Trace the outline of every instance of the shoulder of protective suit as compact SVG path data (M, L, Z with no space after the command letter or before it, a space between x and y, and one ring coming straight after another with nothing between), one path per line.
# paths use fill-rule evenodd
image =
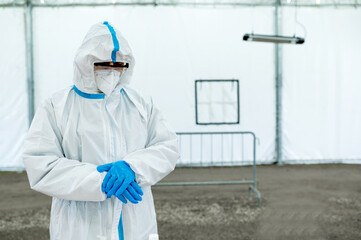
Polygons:
M69 92L73 89L73 86L68 86L64 88L63 88L52 93L51 95L44 99L43 104L49 102L58 101L63 98L68 96Z
M55 122L58 129L61 129L61 117L63 114L67 104L67 102L69 98L69 94L72 90L72 85L67 87L59 90L55 92L50 96L42 102L38 109L39 112L43 112L45 111L48 117L53 119Z
M136 100L141 104L145 106L151 106L152 104L152 97L150 95L142 93L141 91L135 89L128 86L124 88L127 92L129 94Z
M53 105L57 105L65 103L66 99L67 99L70 92L73 88L73 86L68 86L55 92L47 99L51 101Z
M73 85L69 86L68 86L57 91L52 94L51 98L56 101L63 98L68 96L69 92L73 89Z
M68 86L68 87L61 89L55 92L50 96L44 100L40 106L42 106L46 108L50 106L52 107L55 112L56 109L63 108L64 108L66 102L69 94L72 89L72 86Z
M149 119L150 114L152 110L153 105L153 101L151 97L151 96L142 93L138 90L136 90L128 86L124 88L126 89L125 90L131 100L135 104L138 109L140 113L145 119Z

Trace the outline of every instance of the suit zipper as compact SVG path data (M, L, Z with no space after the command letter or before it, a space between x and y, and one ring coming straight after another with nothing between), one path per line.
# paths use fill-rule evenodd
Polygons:
M108 99L106 96L105 103L105 110L107 114L109 122L111 127L110 132L110 137L112 138L113 146L113 162L117 161L117 149L116 132L114 124L112 120L111 115L108 110L106 106Z

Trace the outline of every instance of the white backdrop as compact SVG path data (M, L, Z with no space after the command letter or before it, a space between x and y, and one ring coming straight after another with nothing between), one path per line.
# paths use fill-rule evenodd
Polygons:
M328 162L361 163L361 43L361 9L318 9L302 8L299 12L299 19L307 28L307 36L306 43L302 46L284 46L284 140L285 162L292 163L309 163ZM293 32L294 24L290 21L285 23L284 32L289 33ZM293 12L290 8L284 12L286 19L292 19Z
M27 108L28 110L26 79L25 56L24 23L23 16L23 12L22 8L4 9L0 8L0 85L1 83L0 97L0 170L18 170L23 168L21 157L21 151L24 137L28 127L28 119Z
M274 44L242 42L242 35L247 32L273 34L273 9L268 7L246 8L129 7L113 7L34 8L34 65L36 106L55 91L72 83L73 57L85 34L91 25L100 21L108 20L123 32L133 49L136 60L135 74L131 85L145 93L152 95L176 131L254 131L260 140L257 152L259 162L268 163L274 161L275 117L274 76ZM301 22L306 26L308 35L304 46L284 46L284 141L285 161L290 163L305 162L338 162L351 159L361 163L360 130L358 124L361 119L360 95L361 85L360 64L361 9L313 9L301 8L298 15ZM8 166L21 166L20 152L23 139L27 127L24 35L22 9L0 9L0 29L7 34L0 38L0 63L0 78L7 91L1 91L0 124L1 133L0 158L0 168ZM194 83L195 79L240 79L240 124L225 126L195 126ZM294 33L293 8L284 8L284 33L290 35ZM249 150L246 159L250 158ZM297 28L298 34L303 32Z

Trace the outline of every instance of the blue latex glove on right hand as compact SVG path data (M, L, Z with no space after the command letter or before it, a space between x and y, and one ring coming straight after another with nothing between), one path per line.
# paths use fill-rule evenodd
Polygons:
M98 172L103 172L108 171L103 181L102 187L102 191L106 193L108 198L114 195L120 200L124 203L128 203L127 202L126 198L131 202L135 204L142 200L141 195L143 195L143 192L139 186L135 181L135 174L128 164L124 161L119 161L111 163L102 165L97 167Z

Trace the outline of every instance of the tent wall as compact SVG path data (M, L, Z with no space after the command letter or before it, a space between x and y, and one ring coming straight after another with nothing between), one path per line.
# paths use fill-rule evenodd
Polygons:
M26 75L25 52L24 19L24 10L21 8L8 8L4 9L0 8L0 82L1 86L0 103L1 101L0 110L0 170L18 170L23 168L23 164L21 158L21 151L23 142L28 126L28 113L27 94Z
M176 131L254 131L258 137L257 159L260 164L274 162L275 118L274 44L242 42L242 35L247 32L270 34L274 32L273 7L210 8L172 7L111 6L106 7L70 7L60 8L34 7L33 14L35 102L36 107L55 91L72 84L73 64L74 55L89 27L96 22L108 20L120 29L128 40L134 52L136 64L132 86L152 96ZM283 108L283 149L285 163L346 162L361 163L360 132L361 108L359 107L361 87L360 49L361 31L359 25L361 18L361 9L299 8L297 17L307 28L306 42L303 46L283 45ZM19 8L0 9L0 28L4 37L0 37L0 79L7 90L1 92L0 145L0 169L15 169L23 167L20 156L24 136L27 130L27 108L23 9ZM198 79L240 79L240 125L200 126L195 124L194 82ZM283 8L283 34L292 36L295 30L293 8ZM251 159L251 152L246 142L246 159ZM296 27L297 34L302 36L302 28Z
M361 9L325 9L301 8L298 13L299 19L307 28L307 34L306 43L301 46L284 46L284 114L283 121L284 127L283 131L284 137L284 162L289 163L319 163L328 162L361 163L361 47ZM294 31L295 26L293 22L294 9L284 9L284 32L290 34ZM303 30L298 28L299 32Z

